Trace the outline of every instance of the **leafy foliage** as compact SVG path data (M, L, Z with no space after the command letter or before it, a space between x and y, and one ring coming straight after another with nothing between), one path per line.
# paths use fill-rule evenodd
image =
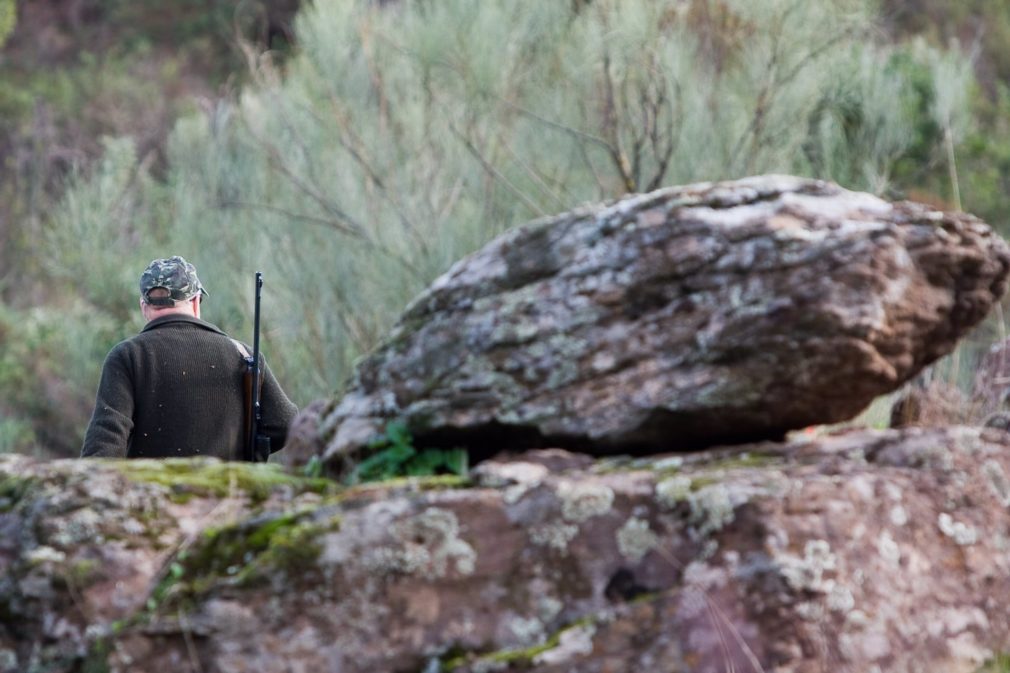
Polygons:
M995 96L991 99L977 91L972 100L973 115L959 155L963 197L965 209L978 215L998 228L1005 236L1010 234L1010 88L1004 83L996 87Z
M412 437L404 424L400 422L394 421L387 424L383 437L369 444L370 455L360 462L354 469L348 479L352 483L387 480L397 477L429 476L444 473L449 473L465 477L468 470L468 454L465 449L455 449L445 450L433 448L414 448Z
M4 43L15 27L17 15L16 0L0 0L0 48Z
M944 0L918 0L911 2L904 0L883 0L881 4L887 27L898 37L921 36L936 44L946 44L959 39L970 44L977 53L979 80L989 91L997 82L1010 80L1010 54L1006 49L1010 34L1010 0L961 0L955 3Z
M76 455L80 450L84 429L81 419L87 420L94 400L94 391L87 392L80 387L80 381L98 381L94 366L104 358L109 342L114 340L118 323L107 318L100 320L80 298L67 298L61 306L51 305L20 313L0 305L0 386L4 393L0 400L0 449L28 451L36 440L40 446L36 451L59 455Z
M7 418L0 414L0 454L7 453L29 453L36 444L35 436L29 421L17 418Z

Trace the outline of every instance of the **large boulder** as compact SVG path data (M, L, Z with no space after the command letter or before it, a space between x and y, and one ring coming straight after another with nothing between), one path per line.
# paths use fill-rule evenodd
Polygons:
M825 182L768 175L732 182L671 188L578 210L513 230L455 265L410 305L386 341L359 365L343 399L324 416L317 432L330 465L335 467L381 432L390 419L404 421L420 445L465 445L480 458L502 448L559 445L598 454L678 450L780 437L788 430L850 419L877 396L894 390L927 364L950 351L959 337L978 322L1005 291L1010 254L1004 241L976 218L912 203L893 204Z
M680 673L865 671L971 673L995 653L1010 651L1010 436L1000 430L954 427L895 431L858 431L782 444L766 443L683 455L594 460L552 450L483 462L471 480L432 478L336 491L326 482L293 479L262 465L186 462L36 461L25 457L0 456L0 672L197 671L208 673L307 671L322 673L529 671L541 672L674 671Z

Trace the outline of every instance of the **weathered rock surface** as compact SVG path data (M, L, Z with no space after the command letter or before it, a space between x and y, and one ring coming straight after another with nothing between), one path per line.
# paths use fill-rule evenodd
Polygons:
M671 188L573 212L513 230L454 266L411 304L385 343L361 363L341 402L322 419L319 431L332 467L374 437L393 417L405 421L421 445L462 445L487 453L502 447L563 446L597 454L666 451L781 437L786 430L850 419L878 395L894 390L928 363L945 354L1005 291L1010 254L1004 241L973 216L940 212L914 202L893 204L828 183L770 175L733 182Z
M783 444L763 443L737 450L590 462L563 452L536 452L478 466L471 485L439 478L339 491L323 482L287 478L266 466L197 463L38 462L22 457L0 457L0 671L148 673L152 671L368 673L405 671L676 672L972 672L994 652L1010 650L1010 437L1003 431L955 428L860 431Z
M982 358L977 368L972 392L975 404L985 413L1010 410L1010 338L992 344L989 350Z
M982 425L987 414L981 405L975 403L957 386L943 381L935 380L921 385L911 385L893 402L890 412L889 427L896 428L915 426L940 426L965 424L972 425Z

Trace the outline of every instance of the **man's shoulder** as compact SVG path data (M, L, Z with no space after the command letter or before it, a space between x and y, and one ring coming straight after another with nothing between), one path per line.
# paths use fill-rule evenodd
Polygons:
M157 319L148 323L139 333L126 339L115 346L111 352L128 353L153 350L157 351L164 348L177 348L180 342L199 344L201 348L210 348L216 352L218 348L234 350L233 340L223 331L213 324L194 318L187 319Z
M105 366L107 370L110 366L129 367L134 358L134 354L139 346L134 342L136 336L122 340L112 347L107 354L105 360Z

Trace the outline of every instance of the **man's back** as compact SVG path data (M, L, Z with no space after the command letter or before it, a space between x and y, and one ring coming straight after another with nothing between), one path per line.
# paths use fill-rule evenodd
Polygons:
M122 456L134 458L155 458L204 455L227 459L240 459L243 451L245 415L243 389L244 359L235 342L213 325L191 316L172 314L151 320L140 334L117 345L108 355L99 388L95 411L82 450L82 456ZM288 426L297 411L267 369L261 395L262 419L261 432L270 436L273 450L283 447Z

